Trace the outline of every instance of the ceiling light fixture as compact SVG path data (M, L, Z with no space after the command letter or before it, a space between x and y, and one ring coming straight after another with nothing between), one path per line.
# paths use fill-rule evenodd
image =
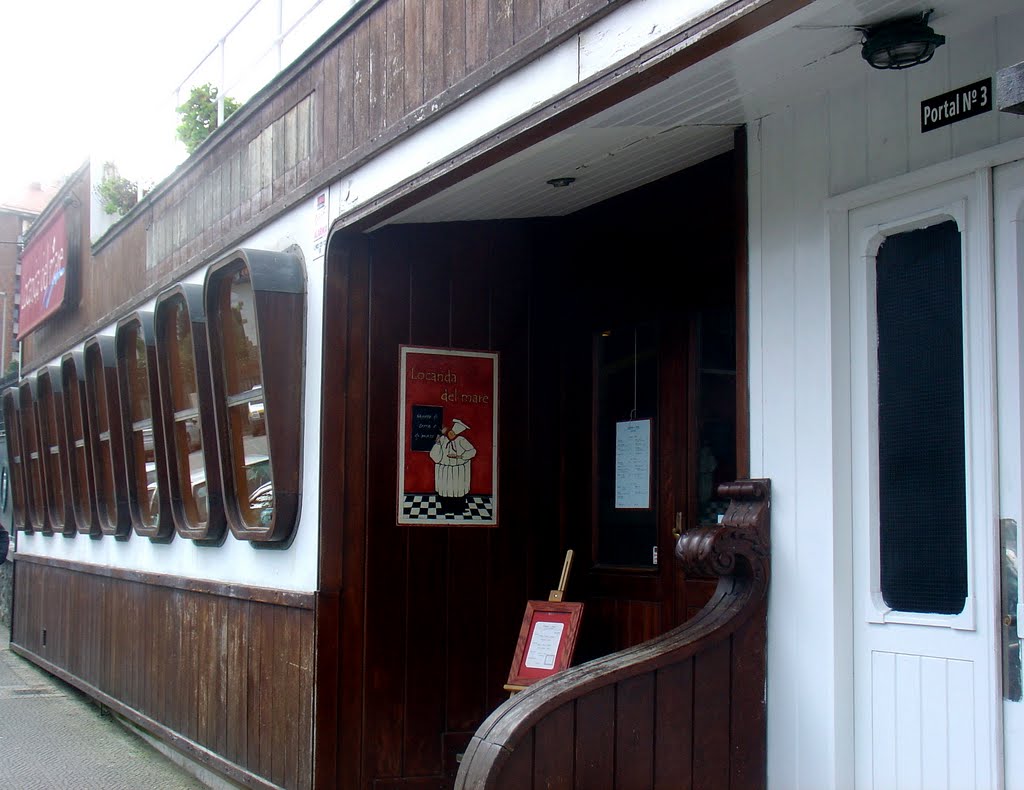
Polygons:
M936 49L945 43L945 36L936 33L927 23L933 11L929 11L921 14L893 19L874 25L857 28L863 33L862 57L873 67L879 69L903 69L927 62L932 58Z
M572 177L559 177L548 180L546 183L555 188L559 188L566 187L574 183L576 179Z

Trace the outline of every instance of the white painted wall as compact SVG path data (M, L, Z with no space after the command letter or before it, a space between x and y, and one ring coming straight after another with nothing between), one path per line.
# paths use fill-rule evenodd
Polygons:
M948 41L930 64L904 72L884 73L868 69L854 49L836 57L848 58L847 80L820 94L775 107L749 127L751 464L753 476L769 476L773 482L773 574L769 608L768 659L768 786L781 789L847 787L853 782L853 757L851 632L849 371L842 361L849 357L843 330L850 321L845 262L836 259L837 238L830 236L826 200L901 176L908 189L944 177L939 166L916 176L908 174L1024 136L1024 119L994 112L922 136L917 119L921 100L994 74L997 69L1024 60L1024 13L1023 9L967 30L945 31ZM841 211L837 211L832 229L839 238L846 231Z
M324 258L313 259L314 201L312 197L237 246L281 251L296 243L301 247L305 261L307 284L306 343L307 363L305 367L302 496L300 515L293 542L287 549L257 548L228 534L221 546L201 546L176 536L169 544L158 544L134 534L123 542L106 535L96 540L85 537L18 533L18 554L52 557L100 565L287 590L314 591L317 587L319 472L319 430L321 399L321 372ZM205 270L186 278L193 282L202 282ZM114 334L112 325L103 332ZM265 376L273 375L273 371L264 371Z

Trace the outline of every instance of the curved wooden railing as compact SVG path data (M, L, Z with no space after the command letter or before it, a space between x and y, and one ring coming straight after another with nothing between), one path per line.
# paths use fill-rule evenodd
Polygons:
M480 726L467 748L456 781L456 790L554 788L759 788L765 786L765 619L770 568L769 545L770 480L746 480L722 485L718 494L732 501L721 524L684 532L675 553L688 573L720 577L714 597L694 618L670 632L635 647L569 669L536 684L504 703Z

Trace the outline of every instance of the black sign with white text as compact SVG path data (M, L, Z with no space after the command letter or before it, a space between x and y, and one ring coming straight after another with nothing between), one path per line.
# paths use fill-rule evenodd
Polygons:
M992 81L990 77L980 81L923 101L921 105L921 132L927 132L990 111L992 107Z

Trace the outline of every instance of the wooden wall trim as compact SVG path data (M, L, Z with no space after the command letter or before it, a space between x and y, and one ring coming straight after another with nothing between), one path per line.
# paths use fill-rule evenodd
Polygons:
M277 786L174 731L63 669L22 646L12 642L9 648L16 654L36 664L48 672L83 692L101 704L146 730L184 754L191 759L209 766L230 779L251 788L274 790Z
M395 215L456 184L667 79L810 4L811 0L767 0L747 11L748 2L737 0L625 62L586 81L540 105L532 112L412 178L379 195L373 200L338 218L331 229L366 231Z
M734 205L736 250L735 255L736 367L736 460L737 477L746 478L750 473L750 421L749 376L749 233L747 180L748 176L748 156L746 127L741 127L734 132Z
M315 607L315 594L310 592L289 591L232 583L190 578L152 572L104 566L56 558L21 554L11 555L15 561L74 571L91 575L192 592L312 611Z

